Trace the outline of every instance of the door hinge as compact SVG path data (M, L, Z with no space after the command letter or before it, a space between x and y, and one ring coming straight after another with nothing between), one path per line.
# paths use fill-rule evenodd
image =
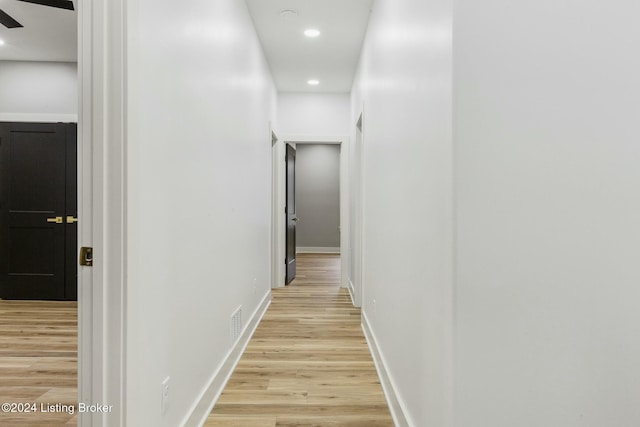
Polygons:
M79 260L79 264L83 266L92 266L93 264L93 248L91 247L81 247L80 250Z

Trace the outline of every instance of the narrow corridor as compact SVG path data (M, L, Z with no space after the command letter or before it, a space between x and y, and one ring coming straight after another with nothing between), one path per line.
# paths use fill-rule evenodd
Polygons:
M367 427L394 426L361 327L360 309L354 308L347 290L339 287L340 261L339 255L298 255L298 277L287 287L274 290L271 304L210 416L205 426L280 427L360 426Z

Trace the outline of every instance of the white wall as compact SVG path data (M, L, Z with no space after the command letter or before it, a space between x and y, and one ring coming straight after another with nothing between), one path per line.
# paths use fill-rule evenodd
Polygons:
M364 156L364 301L363 308L409 421L414 427L440 427L448 425L451 380L450 361L452 262L451 248L452 230L451 42L452 4L449 0L425 2L421 0L378 0L374 6L353 90L351 134L355 141L355 124L363 101L364 107L363 152Z
M340 145L334 144L296 144L296 172L295 187L296 215L299 219L296 228L296 235L297 247L316 248L329 248L334 249L340 247Z
M269 252L271 139L269 121L273 121L276 92L244 2L232 0L190 0L179 4L140 0L128 2L128 15L127 252L127 426L180 426L230 350L230 314L242 304L245 323L270 290ZM170 406L165 416L161 415L160 383L170 375Z
M628 0L573 0L557 1L461 0L456 2L455 27L455 91L458 264L456 295L456 367L457 372L456 425L480 427L601 426L632 427L640 425L640 369L640 188L640 55L639 2Z
M0 61L0 120L9 121L77 121L78 86L77 79L77 64L64 62Z
M279 93L277 102L278 114L278 130L281 134L298 135L345 135L349 132L350 112L350 94L320 94L298 93Z

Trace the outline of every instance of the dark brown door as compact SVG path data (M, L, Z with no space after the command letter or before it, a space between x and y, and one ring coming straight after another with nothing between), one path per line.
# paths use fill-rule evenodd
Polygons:
M65 300L77 300L78 268L78 246L77 203L78 199L77 194L77 124L66 124L66 174L65 178L66 182L66 186L65 239Z
M72 300L77 298L76 247L77 234L76 169L76 125L57 123L0 123L0 299L39 299Z
M296 277L296 225L297 219L296 214L295 191L295 163L296 151L291 145L287 144L286 147L287 151L286 156L286 206L285 210L286 214L286 284L288 284Z

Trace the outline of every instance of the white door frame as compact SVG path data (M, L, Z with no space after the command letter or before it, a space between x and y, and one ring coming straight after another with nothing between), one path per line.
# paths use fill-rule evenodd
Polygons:
M125 284L126 236L125 211L126 181L125 118L126 22L124 0L84 0L75 2L78 9L78 75L79 87L78 154L78 245L93 247L94 260L93 267L80 267L78 277L78 396L79 402L112 405L111 413L78 413L78 426L125 426L125 315L126 301Z
M349 280L349 288L355 307L362 307L364 299L364 239L364 195L365 173L364 169L363 120L363 107L354 125L355 131L355 137L353 143L353 155L352 162L357 174L354 178L353 183L356 187L351 197L355 199L355 211L356 224L352 225L354 233L354 246L352 249L354 257L354 265L350 268L358 270L356 284Z
M271 261L270 266L271 284L271 288L278 288L278 277L279 271L276 265L275 253L278 253L281 238L277 222L279 221L280 204L276 197L276 188L279 188L282 172L277 166L277 161L280 146L278 138L270 123L271 155L272 194L271 201L270 226L270 236L271 242L270 251Z
M274 240L273 242L272 263L273 279L272 288L285 287L285 266L284 262L286 249L285 226L286 221L285 214L286 175L285 170L285 148L287 143L298 144L335 144L340 145L340 229L341 287L347 287L349 274L349 262L350 258L349 235L349 136L345 135L318 136L314 135L281 135L280 139L276 141L273 147L273 165L274 175L272 192L275 221L272 222Z

